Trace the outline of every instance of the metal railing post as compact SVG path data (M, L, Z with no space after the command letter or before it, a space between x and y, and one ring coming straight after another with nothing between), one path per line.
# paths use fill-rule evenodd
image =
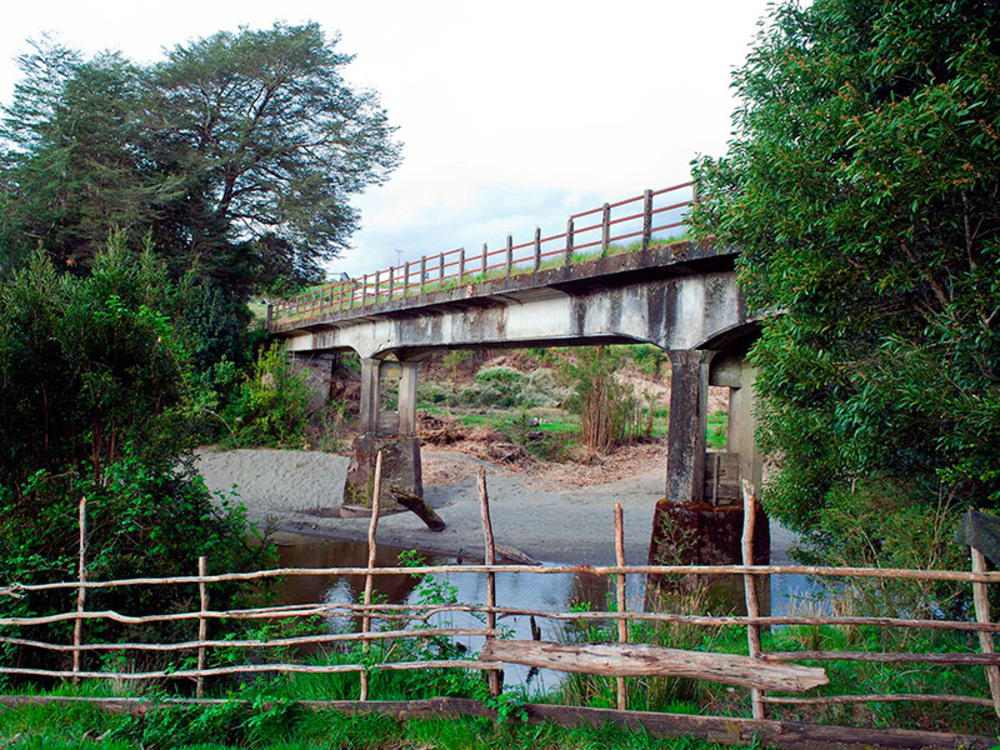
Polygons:
M462 285L465 275L466 255L464 247L460 249L459 265L458 280L458 285Z
M425 284L427 268L427 260L425 255L422 255L420 263L420 273L419 290L420 294L423 294L425 290Z
M488 244L484 242L483 245L482 257L481 272L482 276L482 280L485 281L487 272L488 260Z
M509 277L512 271L513 255L513 244L512 235L508 233L506 240L505 276Z

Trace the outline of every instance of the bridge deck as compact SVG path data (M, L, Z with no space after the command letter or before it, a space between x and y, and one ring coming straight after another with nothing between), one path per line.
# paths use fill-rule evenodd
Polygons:
M351 298L346 295L318 295L298 303L298 308L285 308L281 317L271 317L268 328L274 333L287 335L339 325L358 323L378 317L404 317L457 308L490 307L516 297L520 301L555 293L580 293L594 288L624 286L639 280L644 281L730 269L739 251L709 242L679 241L668 245L653 245L648 248L529 272L524 272L423 292L415 291L388 299L384 293L377 302L370 294L366 305L362 305L360 297Z

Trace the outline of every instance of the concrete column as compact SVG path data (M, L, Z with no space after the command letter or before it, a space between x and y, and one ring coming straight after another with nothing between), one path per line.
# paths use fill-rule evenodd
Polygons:
M384 362L380 359L362 358L362 379L359 435L354 444L345 484L344 499L340 511L341 516L347 517L370 514L374 484L375 465L378 453L383 453L383 467L380 504L382 514L403 511L392 494L393 487L422 498L423 492L419 441L416 437L417 417L417 361ZM391 368L400 367L399 403L398 418L395 412L380 414L379 392L382 376Z
M731 388L729 402L727 440L727 450L739 454L740 476L749 480L759 489L762 483L762 458L758 450L755 439L756 421L755 411L756 403L754 388L756 372L744 359L741 363L739 378L739 386Z
M669 502L680 503L702 502L704 495L704 488L709 366L715 352L695 350L672 350L668 352L671 363L671 395L668 431L668 458L665 496Z
M361 358L361 382L359 432L363 435L373 435L377 432L379 412L379 392L381 359Z
M417 395L419 362L413 361L402 361L398 398L399 426L399 435L407 437L415 437L417 430Z

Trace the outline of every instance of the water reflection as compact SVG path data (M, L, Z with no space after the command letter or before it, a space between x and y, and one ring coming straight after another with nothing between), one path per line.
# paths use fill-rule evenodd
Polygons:
M496 578L497 602L502 606L545 611L568 611L572 609L599 611L614 609L613 594L614 582L606 577L586 573L544 574L521 572L497 574ZM313 603L348 604L361 602L366 578L360 575L318 575L314 576L289 576L278 586L277 603L282 605ZM328 540L318 541L304 537L291 539L279 547L280 566L305 568L366 567L367 547L365 543ZM384 602L392 604L415 604L427 589L417 577L409 575L381 575L374 578L375 589ZM486 601L486 574L454 572L433 575L436 584L454 587L456 601L480 605ZM788 614L790 602L808 592L810 587L804 576L770 576L771 604L775 615ZM506 665L505 680L508 685L518 684L540 691L555 687L564 677L563 673L533 670L517 665ZM436 615L429 622L435 626L474 629L483 627L482 620L472 613L453 612ZM529 639L533 637L530 620L527 616L507 616L498 619L498 627L507 630L514 639ZM645 609L645 577L629 575L625 597L631 612ZM542 640L567 640L573 624L538 617L537 624ZM720 615L744 610L742 579L738 583L730 593L731 600L716 602L711 609ZM397 567L402 549L380 545L376 558L378 567ZM481 649L484 638L477 636L456 636L455 640L474 653ZM461 564L461 559L437 555L422 555L427 565ZM331 628L357 627L357 618L331 618ZM612 633L610 623L596 622L595 626L606 625Z

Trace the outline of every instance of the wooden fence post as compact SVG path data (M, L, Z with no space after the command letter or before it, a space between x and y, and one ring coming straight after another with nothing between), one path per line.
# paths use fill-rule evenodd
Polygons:
M508 277L512 274L513 252L513 242L512 235L508 233L506 240L505 276Z
M616 564L620 567L626 567L624 544L623 512L620 502L615 503L615 530ZM623 572L616 575L616 610L621 615L626 613L626 576ZM617 709L623 711L627 709L627 691L625 679L622 675L617 678ZM618 641L623 644L628 642L628 623L624 617L619 617L618 622Z
M482 261L481 268L482 280L485 281L487 272L488 262L488 243L484 242L482 252Z
M566 242L564 264L569 265L572 260L574 244L573 243L574 223L573 218L569 218L567 222L566 235Z
M445 263L444 254L443 252L439 254L439 292L444 281L445 275Z
M642 245L641 249L644 251L648 249L650 242L652 223L652 214L653 190L647 189L644 193L643 218L642 241Z
M742 559L745 566L753 566L753 543L757 506L756 490L748 480L744 479L742 485L744 504L744 520L742 540ZM744 582L747 616L751 618L759 617L760 613L756 585L756 575L744 573ZM762 651L760 626L752 623L747 625L748 650L751 658L760 659ZM752 713L755 720L762 720L766 717L762 691L758 688L751 688Z
M974 605L977 621L984 624L990 623L990 606L988 596L988 587L986 583L973 582ZM1000 717L1000 667L993 665L984 667L996 713ZM995 653L995 645L992 632L979 631L979 639L982 653ZM972 571L977 573L986 572L986 564L984 555L974 547L970 547L972 558Z
M372 570L375 566L376 552L376 537L380 502L383 459L383 454L380 450L376 458L371 515L368 536L368 571ZM362 635L368 635L371 625L371 618L370 609L373 587L373 575L369 572L366 576L363 602L364 608L362 622ZM369 687L369 680L366 664L360 675L361 679L360 688L360 701L368 701ZM366 638L362 643L362 651L366 654L369 649L369 642Z
M387 301L391 301L393 298L394 276L395 268L390 266L388 273L388 280Z
M207 556L199 556L198 561L198 566L199 584L200 605L199 632L198 638L200 642L206 641L208 636L208 621L204 614L209 610L209 598L207 583L203 580L207 574ZM206 667L207 657L207 650L205 646L199 646L197 667L199 672L203 671ZM196 684L196 698L201 699L204 694L204 677L199 673Z
M534 249L533 272L537 272L539 270L541 262L541 232L540 227L536 226L534 237Z
M495 563L495 541L490 516L485 467L480 466L478 472L478 480L481 510L481 516L485 548L485 564L492 567ZM486 626L488 630L494 630L496 626L496 612L492 610L496 607L496 590L495 573L489 571L486 575L487 593L487 601ZM487 671L490 693L494 696L500 695L502 689L500 673L496 670ZM489 641L494 640L494 635L489 635L485 637Z
M459 260L458 281L458 286L462 285L464 281L466 261L466 254L465 249L463 246L460 250Z
M79 560L78 579L80 584L77 595L77 616L74 621L74 630L73 673L81 672L81 652L79 648L82 644L82 633L83 621L80 615L85 611L86 601L87 564L86 560L87 554L87 539L88 535L87 512L87 498L82 496L79 506ZM80 678L74 677L73 682L77 683Z
M610 219L611 211L609 203L604 203L602 209L602 225L601 256L602 258L607 256L610 243Z
M419 293L422 294L425 292L426 277L427 271L427 260L426 255L422 255L420 263L420 272Z

